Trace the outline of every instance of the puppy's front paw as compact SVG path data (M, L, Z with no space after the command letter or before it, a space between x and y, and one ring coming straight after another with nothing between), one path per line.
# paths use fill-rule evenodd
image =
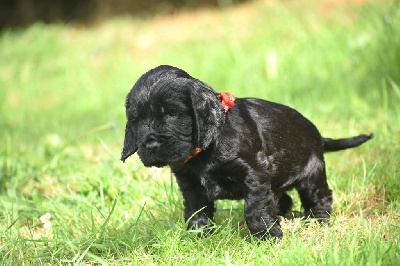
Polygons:
M330 213L329 213L326 211L321 211L317 212L317 211L308 210L304 212L303 220L306 221L306 225L308 223L310 218L312 218L316 219L318 223L322 225L324 224L329 225L330 223Z
M214 229L212 227L212 222L207 218L203 216L199 216L201 217L193 217L188 223L188 230L190 231L197 232L199 237L203 236L207 236L211 235L214 231Z
M282 239L283 235L281 228L277 225L273 225L269 230L263 230L256 233L253 233L253 236L261 240L265 240Z

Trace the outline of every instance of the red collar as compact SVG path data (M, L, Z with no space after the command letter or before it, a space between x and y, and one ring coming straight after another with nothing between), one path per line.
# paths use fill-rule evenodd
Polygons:
M231 107L235 105L234 100L235 102L235 98L234 95L228 92L221 92L218 98L221 99L221 103L224 108L226 114L230 108ZM197 155L202 151L202 149L198 147L195 147L195 149L193 152L193 154L188 157L184 162L185 165L190 159L191 159Z
M198 147L195 147L195 149L192 155L186 158L186 160L184 161L184 165L185 164L191 159L197 155L202 151L202 149Z

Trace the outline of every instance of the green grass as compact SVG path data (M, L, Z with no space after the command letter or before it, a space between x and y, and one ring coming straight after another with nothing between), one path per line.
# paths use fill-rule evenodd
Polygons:
M224 10L204 10L145 20L117 18L89 28L71 25L45 25L40 22L22 30L5 30L0 35L0 238L0 261L5 265L102 264L171 264L212 265L216 264L333 265L399 265L400 211L400 140L400 15L399 2L375 4L338 3L334 6L314 1L299 4L295 1L260 1ZM326 155L328 181L334 192L332 227L305 225L297 218L288 217L282 222L284 237L280 243L250 243L247 228L239 224L243 219L243 201L217 201L216 233L207 238L197 238L197 232L186 232L183 217L182 197L169 169L145 169L137 158L129 159L125 165L119 161L124 131L124 98L138 77L147 70L161 64L170 64L184 69L194 76L208 83L218 91L227 90L240 97L253 96L268 99L294 107L315 123L325 137L341 137L373 132L376 138L359 148ZM293 192L295 215L302 210L297 194ZM40 218L47 213L51 214L51 226L46 228Z

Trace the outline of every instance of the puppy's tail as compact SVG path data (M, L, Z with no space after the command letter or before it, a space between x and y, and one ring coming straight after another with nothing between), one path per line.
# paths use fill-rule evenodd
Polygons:
M324 152L326 152L337 151L356 147L373 138L373 134L368 135L364 134L362 135L361 135L349 138L338 139L322 138L323 142L323 146Z

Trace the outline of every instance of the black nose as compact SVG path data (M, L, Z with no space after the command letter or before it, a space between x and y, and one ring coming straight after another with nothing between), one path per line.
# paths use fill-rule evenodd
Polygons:
M154 135L150 134L146 139L145 144L146 149L148 149L150 151L154 151L158 150L161 145L160 143Z

